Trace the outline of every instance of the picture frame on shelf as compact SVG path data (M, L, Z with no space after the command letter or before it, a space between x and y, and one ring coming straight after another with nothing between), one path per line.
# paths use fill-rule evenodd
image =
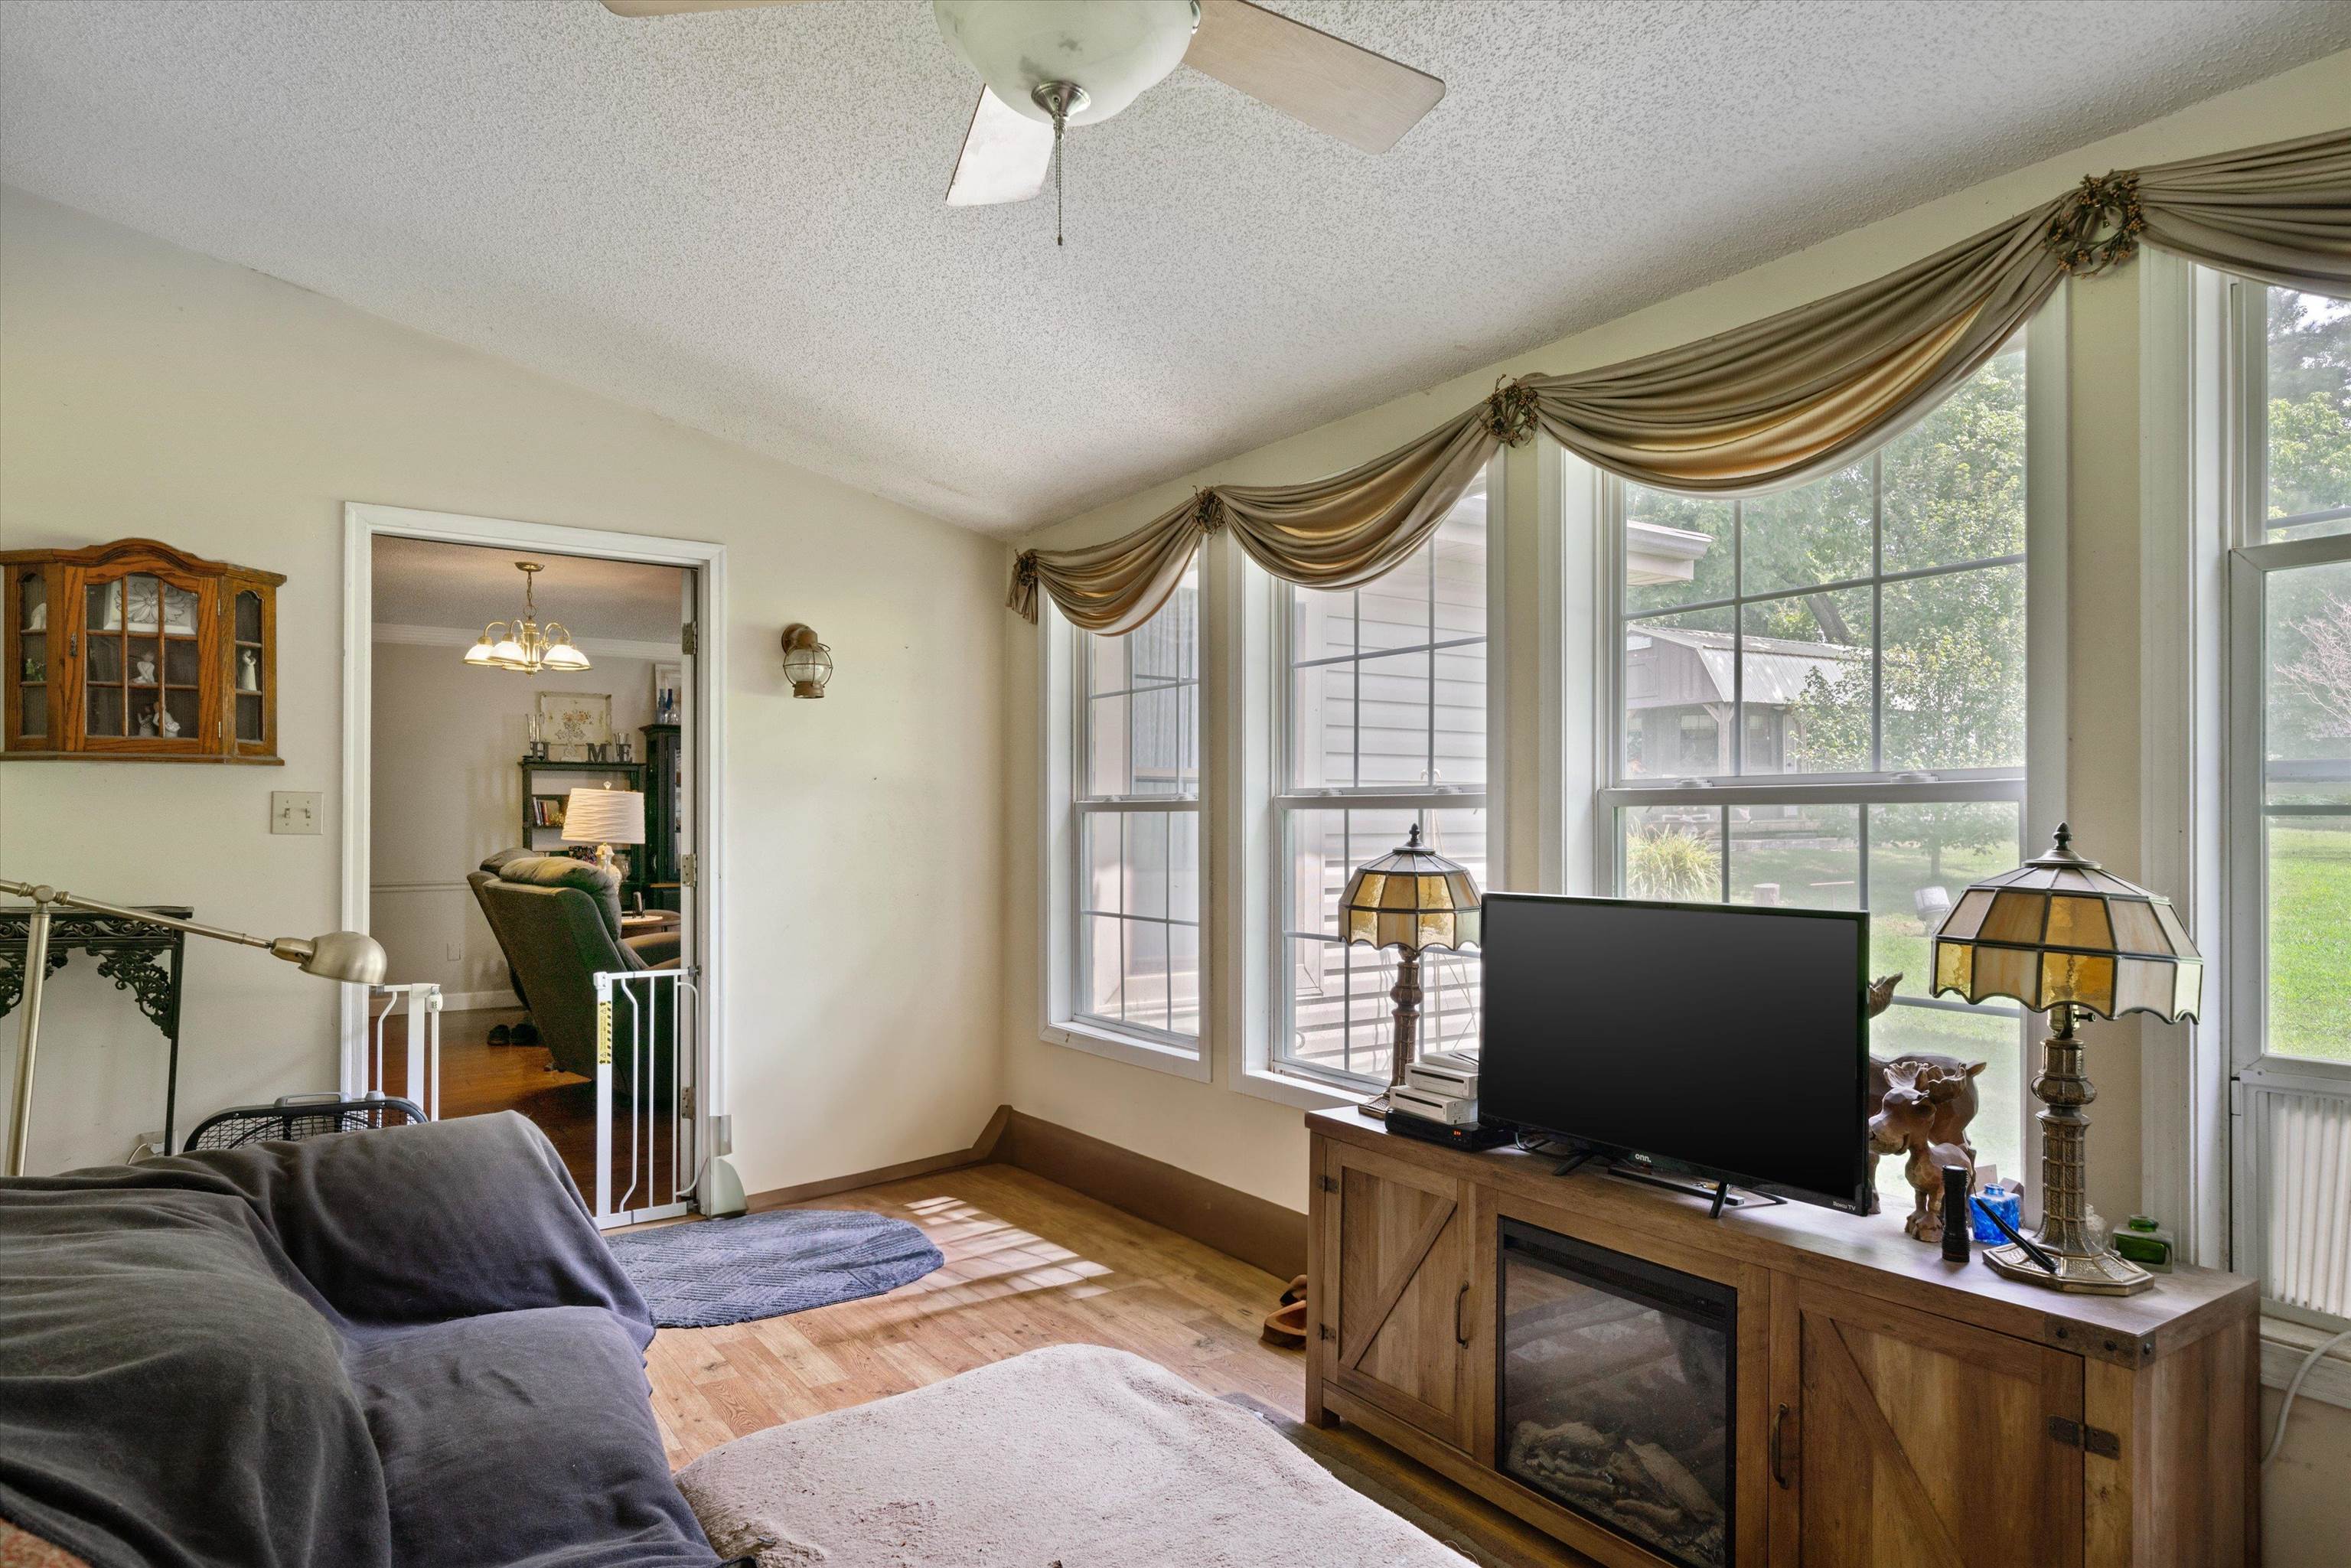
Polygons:
M598 759L596 748L611 743L611 695L562 692L539 692L536 700L539 733L549 760L586 762Z

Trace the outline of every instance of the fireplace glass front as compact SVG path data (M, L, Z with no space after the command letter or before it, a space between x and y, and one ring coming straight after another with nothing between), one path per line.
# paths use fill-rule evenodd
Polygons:
M1499 1468L1530 1488L1662 1556L1696 1568L1728 1568L1732 1563L1733 1388L1737 1293L1732 1288L1513 1220L1501 1220Z

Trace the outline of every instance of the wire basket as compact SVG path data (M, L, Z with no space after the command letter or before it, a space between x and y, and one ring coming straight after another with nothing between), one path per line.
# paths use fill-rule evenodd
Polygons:
M332 1134L421 1123L428 1120L423 1111L411 1101L389 1095L350 1100L335 1093L283 1095L271 1104L230 1108L213 1114L199 1124L182 1145L181 1153L207 1149L228 1149L263 1141L292 1141Z

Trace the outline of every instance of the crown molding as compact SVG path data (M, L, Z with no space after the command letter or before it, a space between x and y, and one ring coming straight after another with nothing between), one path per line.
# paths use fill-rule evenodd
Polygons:
M371 640L378 644L402 645L463 649L472 646L480 637L479 630L379 622L371 625ZM571 642L592 658L601 656L658 662L678 662L684 657L678 646L660 642L575 636Z

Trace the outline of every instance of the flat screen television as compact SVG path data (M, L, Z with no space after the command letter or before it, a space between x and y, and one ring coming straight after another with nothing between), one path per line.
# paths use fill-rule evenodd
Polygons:
M1609 1155L1645 1155L1712 1180L1857 1213L1865 1211L1870 1162L1865 1147L1866 914L1492 893L1483 904L1483 1009L1479 1103L1483 1115Z

